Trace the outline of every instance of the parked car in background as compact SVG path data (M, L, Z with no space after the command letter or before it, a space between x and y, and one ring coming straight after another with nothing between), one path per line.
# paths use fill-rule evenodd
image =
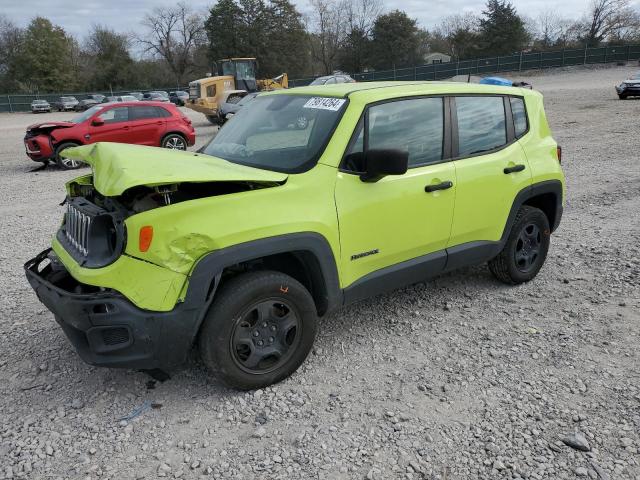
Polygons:
M120 95L122 96L109 97L112 98L116 99L111 101L120 102L124 102L139 101L139 99L132 95Z
M47 163L54 160L63 169L73 169L82 166L79 162L61 157L60 152L68 147L99 142L115 142L155 146L183 150L195 143L195 131L189 118L184 115L172 104L153 102L143 103L136 101L110 104L97 104L69 121L40 123L29 126L24 139L27 154L32 160Z
M224 124L228 120L243 107L253 101L260 92L253 92L249 93L243 97L236 103L221 103L219 108L218 113L220 117L220 124Z
M42 113L51 112L51 106L47 100L41 99L36 99L31 102L31 109L32 113Z
M148 101L156 101L169 102L169 96L167 92L161 91L153 91L151 92L147 92L143 94L143 99L141 100Z
M640 72L637 72L628 79L624 80L620 85L615 87L620 100L623 100L631 96L640 96Z
M142 100L143 98L143 93L141 92L130 92L128 95L135 97L138 100Z
M348 75L340 73L341 74L336 74L325 76L319 77L312 81L309 85L326 85L344 83L355 83L355 80Z
M99 94L88 94L87 97L87 99L91 99L96 101L98 103L102 103L105 98L106 98L105 95Z
M88 99L83 99L79 101L77 105L73 109L77 112L84 111L101 102L99 102L93 99L87 98Z
M183 106L185 105L185 101L189 98L189 94L187 92L183 91L173 91L169 92L169 100L173 103L179 106Z
M58 101L54 102L53 107L54 108L59 111L64 111L73 110L78 103L78 101L75 97L71 96L63 96L58 99Z

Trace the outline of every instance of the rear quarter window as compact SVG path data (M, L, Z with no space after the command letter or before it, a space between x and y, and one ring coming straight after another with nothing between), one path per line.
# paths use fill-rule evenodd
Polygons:
M515 136L518 138L525 134L528 128L528 121L526 112L525 105L523 98L517 97L510 97L510 102L511 108L514 124L515 132Z

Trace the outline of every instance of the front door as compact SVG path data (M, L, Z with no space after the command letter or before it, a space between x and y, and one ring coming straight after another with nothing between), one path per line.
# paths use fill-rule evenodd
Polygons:
M122 106L118 107L106 108L100 111L93 119L100 118L105 124L95 126L90 123L88 129L90 143L101 142L110 142L127 143L131 132L128 123L129 118L128 107Z
M348 286L369 273L432 253L442 251L449 240L456 189L455 171L452 163L445 160L444 102L441 96L400 100L370 106L361 121L337 178L335 194L340 232L343 288ZM385 177L374 183L362 182L358 173L364 171L363 159L368 149L401 149L409 152L409 170L403 175ZM441 255L442 264L445 257Z

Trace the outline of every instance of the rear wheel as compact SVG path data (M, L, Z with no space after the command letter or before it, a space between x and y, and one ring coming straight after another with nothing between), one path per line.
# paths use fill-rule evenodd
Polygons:
M243 274L233 278L223 285L205 319L199 338L201 356L205 365L229 386L245 390L261 388L280 381L292 374L304 361L313 345L317 323L317 315L313 299L304 286L290 276L275 271L262 271Z
M64 142L57 146L55 150L54 159L57 165L62 169L69 170L73 169L77 169L85 165L84 163L74 159L65 158L60 155L63 150L67 148L78 146L75 142Z
M625 100L627 97L628 96L624 94L620 94L618 95L620 100Z
M164 137L162 141L161 146L164 148L180 150L187 150L187 143L185 139L182 135L178 134L169 134Z
M490 270L498 280L508 284L518 284L529 281L535 277L544 263L550 244L550 230L547 216L540 210L530 206L522 206L518 212L513 225L503 249L500 254L489 262Z

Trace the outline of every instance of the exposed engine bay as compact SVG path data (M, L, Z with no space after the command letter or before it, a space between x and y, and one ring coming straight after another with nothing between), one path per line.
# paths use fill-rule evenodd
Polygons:
M246 181L225 181L217 182L188 182L155 186L136 186L127 190L117 197L106 197L97 192L91 183L70 183L70 197L83 197L92 203L109 211L119 211L128 216L161 207L196 199L243 192L253 190L277 186L282 183Z

